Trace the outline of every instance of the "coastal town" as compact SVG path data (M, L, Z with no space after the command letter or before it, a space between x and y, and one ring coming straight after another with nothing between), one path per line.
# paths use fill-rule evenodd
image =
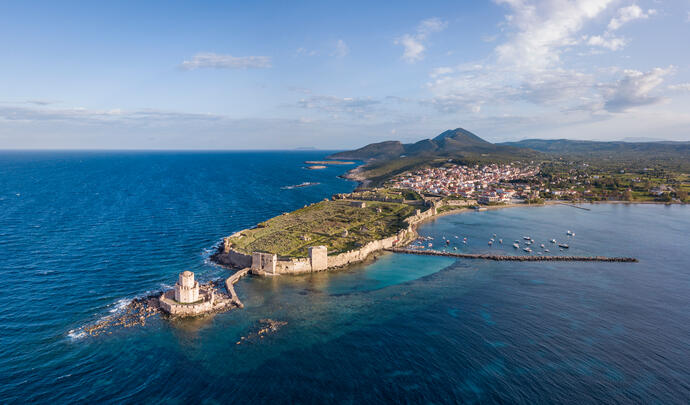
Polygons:
M511 164L466 165L446 164L440 167L427 167L393 176L386 184L388 188L413 191L422 194L473 200L485 205L528 202L538 203L549 200L592 201L617 201L684 202L688 200L687 180L659 170L644 169L636 171L622 170L615 171L598 169L587 164L550 163L545 165L523 164L518 162Z
M458 165L453 164L442 167L425 168L412 172L408 172L393 178L390 183L392 188L410 189L419 193L434 194L445 196L454 196L467 199L474 199L483 204L491 203L508 202L515 198L538 198L540 189L534 189L527 181L539 173L539 166L511 164L493 164L481 166L477 165L472 166Z

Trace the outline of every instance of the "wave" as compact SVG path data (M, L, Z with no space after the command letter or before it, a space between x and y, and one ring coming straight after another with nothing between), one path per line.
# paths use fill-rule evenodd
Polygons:
M113 314L117 313L123 310L132 302L134 298L122 298L115 302L113 308L108 311L112 314Z

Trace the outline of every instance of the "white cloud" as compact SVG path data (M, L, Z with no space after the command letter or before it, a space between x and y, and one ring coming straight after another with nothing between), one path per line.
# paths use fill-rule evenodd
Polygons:
M271 58L267 56L244 56L238 57L225 54L219 54L208 52L204 52L195 54L190 60L182 61L181 68L187 70L193 70L201 68L232 69L267 68L271 68Z
M664 100L658 93L665 77L673 73L674 68L657 68L644 72L614 67L586 70L575 69L566 65L564 55L578 47L587 46L613 51L623 48L628 41L607 30L601 35L586 35L582 32L600 21L605 12L615 12L620 21L630 21L630 16L652 15L652 10L641 14L611 10L615 0L494 0L509 7L509 12L503 25L505 41L496 46L493 54L483 60L481 64L467 64L452 67L442 66L430 71L427 86L433 96L421 102L445 113L481 117L499 117L507 113L515 118L516 110L531 115L532 119L539 117L566 122L609 119L616 113L624 112L634 107L651 105ZM668 90L681 91L685 86L678 85Z
M626 41L624 39L605 35L606 36L602 36L596 35L588 38L587 43L592 46L597 46L605 48L614 51L621 49L626 45Z
M446 75L454 72L454 69L450 67L440 67L433 69L430 75L433 78Z
M347 44L341 39L339 39L336 43L334 52L330 55L340 58L345 57L348 53L349 55L349 48Z
M346 97L341 97L322 95L316 95L306 98L300 99L297 104L302 108L315 110L326 113L332 118L341 118L345 115L368 119L373 117L374 111L381 101L370 98Z
M315 50L310 50L303 47L301 47L296 50L296 54L300 56L314 56L318 54L319 53Z
M652 93L659 85L663 83L664 77L673 72L675 68L671 66L667 68L655 68L648 72L643 72L635 70L625 70L623 78L617 81L606 90L604 96L604 107L607 111L614 112L621 112L633 107L654 104L662 100L660 96L654 96Z
M11 106L0 106L0 121L45 122L70 122L82 125L99 124L104 124L116 122L121 123L143 123L147 125L155 125L159 123L172 123L182 121L213 121L222 119L222 116L211 114L189 113L145 109L129 111L116 108L108 110L95 110L78 107L58 109L52 108L30 108Z
M681 84L669 85L667 88L672 91L685 92L690 92L690 83L679 83Z
M426 48L425 43L430 35L433 33L439 32L447 27L447 22L444 21L438 18L429 18L420 22L416 29L416 33L412 34L406 34L396 40L394 44L402 45L404 49L402 58L408 63L412 63L424 59L424 52Z
M609 30L613 31L618 29L625 24L631 21L639 19L646 19L650 16L656 14L656 10L652 9L648 9L646 12L636 5L634 4L627 7L620 8L617 13L616 16L611 19L608 25Z
M557 64L564 49L577 43L574 35L581 30L585 22L594 19L611 4L614 0L576 0L572 1L558 0L549 0L538 2L523 0L495 0L500 4L506 4L512 9L512 13L506 17L509 26L514 27L516 31L510 40L495 49L500 62L512 65L521 70L540 70Z

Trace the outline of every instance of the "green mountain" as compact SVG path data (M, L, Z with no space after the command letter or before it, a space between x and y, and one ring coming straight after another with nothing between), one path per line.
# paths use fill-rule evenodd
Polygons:
M389 159L393 158L422 156L429 157L437 156L454 158L467 157L471 155L494 154L518 154L535 155L534 152L512 146L491 144L471 132L461 128L448 130L432 139L426 139L410 144L404 144L398 141L388 141L370 144L364 147L355 150L337 153L329 157L336 159L357 159L361 160L378 159Z
M439 165L451 160L460 163L468 164L481 163L506 162L522 159L532 159L537 157L541 154L532 150L508 145L497 145L486 141L471 132L461 128L452 130L448 130L431 139L425 139L415 143L405 144L398 141L388 141L370 144L355 150L336 153L328 157L334 159L351 159L368 161L366 165L350 172L350 176L360 179L367 179L366 185L379 185L392 175L427 165Z

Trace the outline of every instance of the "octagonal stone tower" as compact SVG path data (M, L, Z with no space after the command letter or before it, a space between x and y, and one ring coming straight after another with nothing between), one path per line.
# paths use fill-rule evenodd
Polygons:
M174 287L175 293L175 301L182 303L193 303L199 301L199 283L194 280L194 273L190 271L185 271L181 273L180 272L178 280Z

